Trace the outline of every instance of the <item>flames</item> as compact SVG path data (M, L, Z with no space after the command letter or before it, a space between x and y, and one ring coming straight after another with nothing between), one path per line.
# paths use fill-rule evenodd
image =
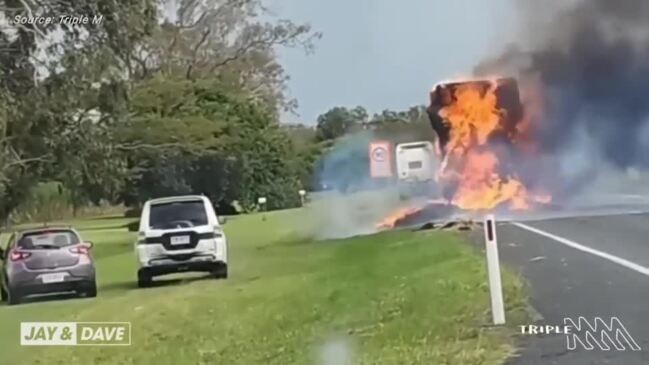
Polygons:
M469 151L465 157L463 169L458 178L458 189L452 201L457 206L462 209L471 210L493 209L504 203L509 205L510 209L519 210L529 208L526 190L522 183L514 178L504 179L497 174L499 163L494 153L487 151Z
M439 185L443 187L448 204L462 210L477 211L487 211L499 208L505 208L511 210L527 210L539 203L550 203L551 197L547 194L530 191L517 173L515 159L521 156L535 155L536 150L531 134L534 116L541 110L541 101L532 94L530 100L520 101L516 81L508 80L513 87L515 98L500 89L502 78L486 81L473 81L454 83L452 87L437 89L438 95L432 98L431 106L439 105L430 118L439 137L435 147L441 161L436 180ZM378 228L390 228L407 217L422 210L420 207L399 209L378 224Z
M439 111L439 115L450 125L450 140L446 147L446 155L465 155L472 147L485 145L490 135L500 128L500 123L502 112L497 107L497 97L495 93L495 82L491 85L484 95L478 84L474 83L465 83L458 86L455 91L455 100Z
M386 217L382 221L377 224L377 229L389 229L395 227L399 221L405 218L414 214L418 213L424 209L421 207L406 207L397 210Z
M389 229L401 224L407 224L409 219L413 218L417 219L417 216L423 216L432 219L444 217L448 216L453 209L449 202L443 199L433 199L427 201L420 205L403 208L397 210L385 218L377 225L377 229Z
M443 150L443 159L437 181L445 185L457 187L450 202L463 210L489 210L504 206L513 210L527 210L534 202L548 202L549 196L530 193L514 172L508 172L501 159L509 158L508 154L515 153L512 148L505 148L505 144L513 146L518 142L525 146L524 139L518 139L517 128L508 128L507 124L508 110L499 107L496 91L499 81L491 81L485 90L480 83L470 82L460 84L455 89L452 102L439 110L439 115L447 124L449 131L449 140ZM505 142L493 141L504 138ZM521 123L521 128L527 127Z

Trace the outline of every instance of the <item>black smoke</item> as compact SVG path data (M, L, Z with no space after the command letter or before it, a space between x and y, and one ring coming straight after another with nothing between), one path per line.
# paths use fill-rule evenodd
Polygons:
M522 1L523 18L521 23L529 26L520 33L529 35L496 59L485 62L475 69L477 74L514 73L520 80L535 78L541 82L544 102L543 113L534 123L534 139L538 141L543 155L561 158L568 152L586 146L580 153L579 166L565 166L571 180L562 185L582 185L602 163L619 168L649 167L649 0L583 0L573 1L571 5L556 5L560 2L548 1L546 12L549 16L543 24L532 20L540 16L538 6L531 6L529 1ZM571 174L570 168L580 171Z

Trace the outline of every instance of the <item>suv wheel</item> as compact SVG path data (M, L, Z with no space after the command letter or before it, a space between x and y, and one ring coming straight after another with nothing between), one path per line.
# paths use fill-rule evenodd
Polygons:
M92 298L93 298L97 296L97 289L96 282L94 281L90 283L87 289L83 292L85 296L85 297Z
M13 305L20 304L21 300L21 298L19 294L16 290L12 290L11 288L7 288L7 293L6 291L8 305Z
M227 279L228 277L228 269L227 265L222 265L224 266L218 266L212 273L213 277L217 278L218 279Z
M145 288L151 286L152 280L151 276L145 272L143 271L138 271L138 287L141 288Z
M7 293L4 288L4 286L0 284L0 298L2 302L7 301L8 297Z

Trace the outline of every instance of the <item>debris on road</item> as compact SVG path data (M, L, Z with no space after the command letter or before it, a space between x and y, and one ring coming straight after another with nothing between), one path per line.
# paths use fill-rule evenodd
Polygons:
M383 230L404 227L410 227L418 225L425 225L432 221L435 221L449 217L454 212L455 207L447 202L431 200L421 205L407 207L397 210L385 218L377 224L377 229Z
M451 220L444 222L430 222L423 225L417 230L431 230L454 231L469 231L477 228L481 225L473 221L469 220Z

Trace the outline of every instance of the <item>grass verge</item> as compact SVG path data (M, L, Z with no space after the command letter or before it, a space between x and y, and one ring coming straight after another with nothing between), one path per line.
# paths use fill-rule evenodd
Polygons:
M3 345L3 362L15 364L278 364L498 364L511 352L513 340L509 328L489 328L489 302L484 261L459 235L440 232L391 232L342 240L314 241L298 228L307 226L301 210L293 210L268 214L236 217L226 225L230 246L231 278L227 280L204 279L199 277L161 278L162 284L150 289L135 289L135 259L132 253L133 234L124 229L129 220L109 218L72 222L87 239L94 242L100 295L93 299L40 301L14 307L0 306L0 341ZM132 325L132 347L19 347L19 325L21 321L130 321ZM504 284L509 323L512 327L524 320L525 301L521 280L505 271Z

